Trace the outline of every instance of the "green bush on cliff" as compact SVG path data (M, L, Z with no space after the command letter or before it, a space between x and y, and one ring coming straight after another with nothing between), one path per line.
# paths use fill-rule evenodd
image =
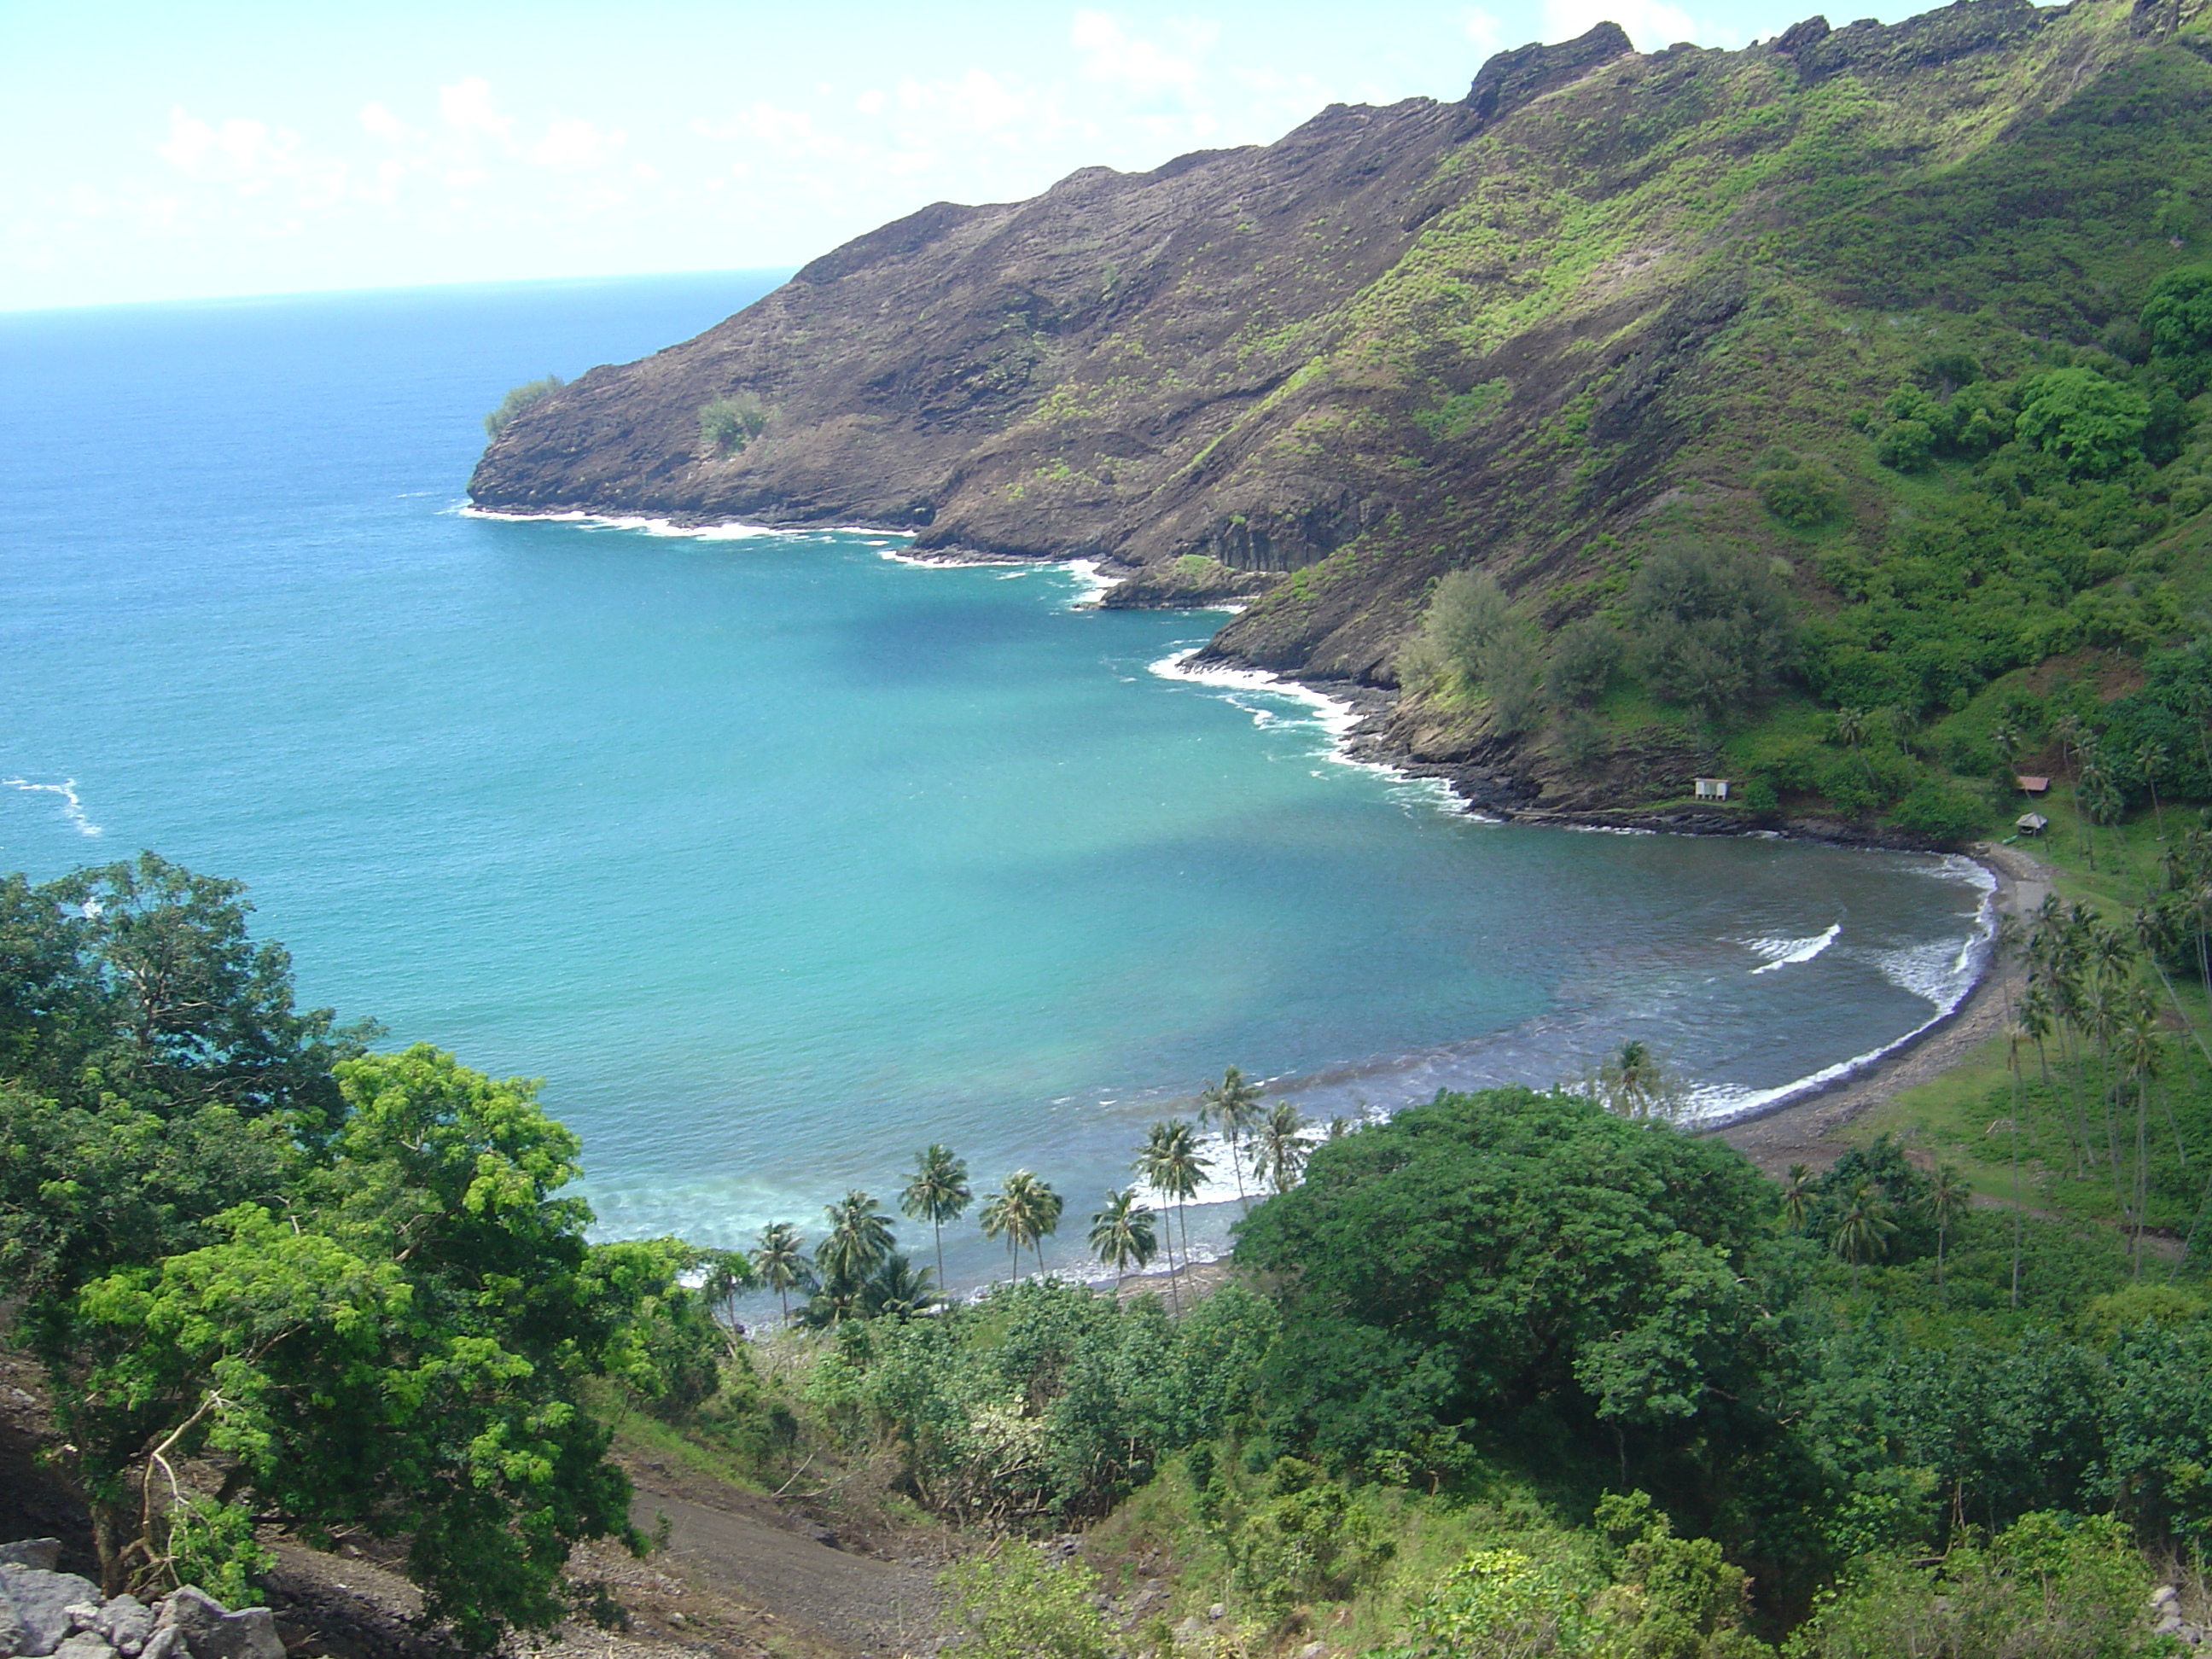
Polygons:
M701 441L710 455L720 458L740 453L767 428L770 416L757 397L748 391L717 398L702 406L697 416Z
M564 383L559 376L550 374L540 380L526 382L511 388L495 408L483 418L487 438L497 438L511 421L526 410L561 387Z

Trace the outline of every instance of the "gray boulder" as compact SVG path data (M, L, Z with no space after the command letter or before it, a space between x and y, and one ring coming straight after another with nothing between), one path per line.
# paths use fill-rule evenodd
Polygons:
M189 1650L183 1631L173 1625L157 1627L148 1639L139 1659L188 1659Z
M68 1611L72 1605L100 1605L97 1589L80 1576L11 1564L0 1565L0 1597L11 1603L20 1631L19 1652L37 1659L51 1655L73 1632Z
M23 1650L23 1628L12 1603L3 1594L0 1594L0 1659L13 1659Z
M158 1624L181 1631L193 1659L284 1659L284 1648L276 1632L273 1613L265 1607L247 1608L231 1613L197 1586L184 1586L164 1600Z
M96 1620L86 1628L92 1629L126 1659L137 1659L154 1629L155 1617L152 1608L127 1593L108 1600L99 1610Z
M21 1540L0 1545L0 1565L21 1565L44 1571L54 1571L58 1565L60 1547L60 1541L53 1537Z
M66 1638L55 1648L53 1659L117 1659L116 1650L96 1633L89 1631L81 1631Z

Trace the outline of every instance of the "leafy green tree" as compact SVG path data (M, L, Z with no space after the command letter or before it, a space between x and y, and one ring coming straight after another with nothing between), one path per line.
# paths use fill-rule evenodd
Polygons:
M1133 1266L1140 1272L1157 1254L1158 1243L1153 1226L1153 1211L1139 1202L1134 1188L1109 1189L1103 1209L1093 1214L1087 1242L1093 1254L1116 1271L1118 1289Z
M1285 1332L1267 1364L1264 1411L1279 1444L1363 1458L1435 1426L1496 1420L1545 1401L1590 1431L1612 1423L1658 1426L1695 1419L1749 1355L1742 1338L1754 1317L1742 1270L1771 1206L1758 1174L1732 1150L1652 1125L1630 1123L1579 1097L1501 1089L1438 1099L1316 1149L1301 1185L1256 1208L1239 1231L1238 1262L1281 1277Z
M1595 704L1603 694L1620 656L1618 634L1600 617L1584 617L1567 624L1553 637L1551 659L1546 672L1545 691L1553 702L1564 707Z
M575 1541L610 1534L629 1540L627 1480L604 1459L607 1432L576 1403L578 1384L596 1372L659 1391L632 1317L640 1295L672 1294L677 1252L631 1249L596 1267L582 1237L589 1211L561 1190L574 1176L575 1138L542 1114L526 1082L495 1082L422 1044L399 1054L356 1057L337 1067L344 1113L328 1160L274 1205L238 1204L215 1219L213 1243L92 1281L71 1301L70 1345L53 1365L59 1414L77 1454L107 1580L116 1585L161 1556L142 1492L188 1455L219 1457L268 1512L408 1539L409 1573L424 1590L426 1611L472 1647L489 1647L506 1625L548 1626L568 1611L560 1571Z
M747 391L714 398L699 410L699 428L702 445L711 457L720 458L740 453L770 424L770 415L757 396Z
M1499 734L1514 737L1529 730L1541 717L1545 665L1529 629L1516 623L1496 631L1477 653L1476 672L1491 702L1493 720Z
M2144 394L2085 368L2057 368L2021 385L2017 432L2022 442L2061 459L2074 475L2091 477L2108 476L2139 456L2151 409Z
M2140 316L2149 336L2155 357L2187 360L2212 351L2212 267L2199 264L2170 271L2155 283Z
M963 1215L972 1199L966 1164L944 1145L933 1143L919 1153L915 1169L900 1195L901 1209L911 1218L932 1224L936 1249L938 1280L944 1283L941 1233L943 1224Z
M1401 653L1397 669L1403 683L1416 689L1427 689L1452 683L1479 680L1481 650L1511 622L1510 603L1496 578L1488 572L1461 568L1444 574L1433 589L1417 633Z
M1632 665L1660 696L1714 714L1765 693L1795 658L1796 639L1787 587L1769 563L1741 550L1679 541L1662 544L1645 556L1625 599L1633 642Z

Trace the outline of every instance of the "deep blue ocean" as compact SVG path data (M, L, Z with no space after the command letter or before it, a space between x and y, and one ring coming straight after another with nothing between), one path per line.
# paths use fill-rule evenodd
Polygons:
M890 1196L917 1146L950 1142L983 1185L1028 1166L1067 1195L1057 1264L1079 1268L1084 1221L1154 1120L1233 1063L1271 1079L1317 1118L1395 1107L1446 1084L1560 1079L1628 1036L1654 1042L1721 1110L1881 1047L1945 1008L1966 984L1981 890L1960 862L1743 840L1562 833L1477 822L1431 788L1333 759L1334 717L1308 697L1172 673L1221 617L1095 611L1080 571L902 563L896 538L861 531L674 535L645 526L486 520L461 511L484 411L514 382L640 356L719 321L775 280L741 273L0 315L0 866L43 878L144 848L251 884L261 932L291 946L305 998L446 1046L484 1071L544 1078L544 1100L585 1138L588 1192L605 1231L741 1244L770 1218L810 1223L849 1186ZM959 1280L1003 1259L963 1229L947 1245ZM1233 1206L1218 1206L1197 1229L1218 1242Z

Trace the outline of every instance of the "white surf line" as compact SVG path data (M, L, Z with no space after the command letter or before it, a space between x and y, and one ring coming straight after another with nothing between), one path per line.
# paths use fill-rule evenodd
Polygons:
M1255 693L1303 703L1310 712L1310 722L1320 728L1328 740L1322 757L1334 764L1377 774L1420 799L1422 804L1460 818L1492 824L1500 821L1468 808L1443 779L1419 777L1392 763L1355 757L1348 750L1349 734L1363 716L1352 702L1263 670L1219 665L1194 666L1189 660L1195 652L1182 652L1147 665L1148 672L1162 678L1201 686L1220 694L1226 702L1255 717L1255 725L1264 726L1279 723L1233 695Z
M51 793L61 797L64 812L79 833L88 837L98 837L104 833L102 828L90 820L84 810L73 776L58 783L40 782L19 777L0 778L0 785L30 793Z
M484 508L465 501L451 509L456 516L499 522L574 524L588 529L627 531L659 537L706 540L742 540L764 537L817 538L830 536L886 537L911 540L913 532L879 526L853 525L825 526L773 526L738 520L719 520L707 525L684 526L664 517L594 514L580 510L537 513Z
M1769 958L1764 965L1749 970L1753 976L1778 971L1781 969L1810 961L1820 955L1839 937L1842 925L1840 920L1819 935L1798 939L1786 938L1766 938L1747 941L1748 948Z
M1948 854L1942 862L1953 878L1971 881L1982 890L1973 927L1953 951L1948 941L1889 955L1877 962L1890 981L1929 1001L1936 1010L1930 1018L1890 1042L1789 1083L1765 1091L1745 1091L1717 1085L1692 1091L1686 1127L1708 1131L1752 1118L1862 1073L1949 1019L1979 985L1995 932L1996 877L1983 866L1960 855ZM1939 953L1943 959L1937 973L1926 972L1927 958Z

